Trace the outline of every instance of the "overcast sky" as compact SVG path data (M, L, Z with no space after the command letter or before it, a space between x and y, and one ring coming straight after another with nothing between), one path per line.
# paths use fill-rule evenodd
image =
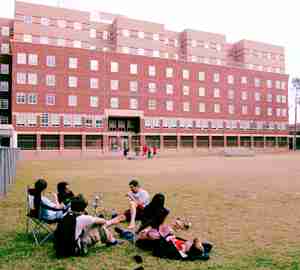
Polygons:
M295 27L300 24L300 18L299 13L300 5L300 1L296 0L251 0L246 1L238 0L185 0L187 1L164 0L99 0L22 0L25 2L38 3L48 5L57 5L58 3L63 7L90 11L97 10L124 15L132 18L151 21L165 24L165 27L170 30L181 31L186 28L218 33L225 34L228 42L235 42L241 39L247 39L284 46L286 58L286 71L291 77L300 76L300 43L299 30ZM7 17L12 18L14 13L14 0L1 0L0 17ZM294 99L291 90L290 101ZM293 102L290 102L292 108ZM294 114L290 112L291 117Z

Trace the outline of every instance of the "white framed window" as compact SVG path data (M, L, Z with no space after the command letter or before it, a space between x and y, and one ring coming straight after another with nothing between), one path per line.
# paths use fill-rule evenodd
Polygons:
M198 110L200 113L204 113L206 111L206 107L205 103L201 102L198 104Z
M201 81L205 81L205 72L204 71L200 71L199 73L198 71L198 80Z
M102 39L104 40L108 40L109 35L108 31L105 31L105 29L102 33Z
M270 107L268 107L267 110L267 114L268 116L272 116L272 111L274 110Z
M69 127L72 126L73 123L72 116L71 114L65 114L63 117L63 123L65 127Z
M235 108L233 104L229 104L228 107L228 113L230 114L234 114L235 110Z
M272 88L272 80L268 80L266 81L267 83L267 88L270 88L268 89Z
M279 117L281 116L281 109L280 108L276 108L276 116Z
M247 84L247 77L246 76L242 76L241 79L241 84Z
M154 57L160 57L160 51L158 50L153 50L152 55Z
M189 112L190 110L190 102L183 102L183 111L185 112Z
M5 75L9 74L9 64L1 64L0 68L0 72L1 74L5 74Z
M27 80L26 73L21 72L17 72L16 77L17 75L17 84L26 84Z
M140 55L145 55L145 50L142 48L138 48L137 50L137 54Z
M285 81L281 81L281 88L280 86L281 90L285 90L286 86L286 82Z
M182 75L183 79L184 79L188 80L190 76L190 74L189 70L185 69L182 70Z
M229 89L228 92L228 99L233 100L234 98L234 96L235 94L233 89Z
M78 65L78 59L74 57L69 57L68 60L68 65L69 69L77 69Z
M82 30L82 24L78 22L74 22L73 24L73 28L76 30Z
M111 80L111 90L118 90L119 88L119 80Z
M155 99L149 99L148 102L148 110L156 110L157 106L157 103Z
M275 87L276 89L280 89L281 87L281 82L278 80L276 80L275 83Z
M218 88L214 88L213 95L214 98L219 98L220 96L220 89Z
M50 56L46 56L46 65L49 67L55 67L56 65L56 57L52 55Z
M137 92L138 90L138 81L130 81L129 84L129 88L131 92Z
M59 127L60 125L60 115L58 114L50 114L50 123L52 127Z
M114 73L119 71L119 63L117 62L111 62L111 72Z
M65 39L61 38L58 38L57 41L57 46L64 47L66 46L66 43Z
M41 24L45 26L49 26L50 22L50 20L48 18L44 17L42 17L41 20Z
M241 94L241 99L243 100L247 100L248 98L248 93L246 91L242 91Z
M130 74L134 74L134 75L138 73L138 65L136 64L130 64Z
M183 93L183 95L188 96L190 93L190 87L186 85L184 85L182 89Z
M214 73L213 76L213 81L216 82L220 82L220 74L218 73Z
M37 94L33 93L28 93L28 95L27 100L28 104L33 104L31 105L37 104Z
M57 24L59 28L65 28L66 26L66 21L61 19L59 20L57 20Z
M122 53L129 54L130 50L128 47L121 47L121 49Z
M248 113L248 106L246 105L242 105L242 113L243 115L247 115Z
M205 95L205 88L203 87L199 87L198 90L198 96L200 97L204 97Z
M8 26L2 26L1 29L1 35L4 36L9 36L10 34L10 30Z
M131 109L138 109L138 100L135 98L130 98L130 104L129 102L130 108Z
M171 100L167 100L166 103L166 110L169 111L173 111L173 101Z
M155 93L156 91L156 84L157 83L152 82L148 83L148 91L151 93Z
M38 55L36 54L28 54L28 65L38 65Z
M172 84L166 84L166 94L168 95L172 95L174 90L174 88Z
M193 47L197 47L197 41L195 40L191 40L191 46Z
M41 36L40 39L40 44L45 44L43 45L49 44L49 40L48 37L44 36Z
M234 84L234 76L233 75L229 75L228 74L227 79L228 84Z
M155 33L154 35L153 33L153 40L158 41L159 41L159 34Z
M122 31L122 35L125 37L130 37L130 31L126 29L123 29Z
M288 109L284 108L282 110L282 116L285 117L287 116L287 110Z
M8 43L2 43L1 46L1 53L4 54L9 54L10 50L10 47Z
M55 105L55 95L53 94L47 94L46 97L46 105L51 106Z
M96 29L90 29L89 34L90 38L96 38Z
M191 58L192 63L193 62L197 62L197 56L192 55Z
M110 102L111 109L112 108L119 108L119 99L116 97L111 97Z
M272 102L272 95L273 94L269 93L267 95L267 102Z
M168 78L172 78L173 76L173 68L169 67L167 67L166 70L166 77Z
M73 43L73 47L76 48L81 48L82 46L82 42L78 40L74 40Z
M27 64L26 58L27 60L26 56L26 53L17 53L17 64Z
M16 95L16 104L26 104L26 94L22 92L17 92Z
M256 106L255 109L255 115L260 115L261 113L261 108Z
M220 113L221 112L221 108L220 104L216 103L214 105L214 113Z
M98 78L90 78L90 88L93 89L98 89L99 86L98 82Z
M260 87L261 83L260 79L258 78L254 78L254 81L255 87Z
M68 79L68 87L72 88L76 88L78 84L78 78L75 76L69 76Z
M0 109L5 110L9 109L8 108L8 99L0 99Z
M9 120L7 116L0 116L0 124L7 125L5 124L9 124Z
M32 22L32 16L26 15L24 17L24 23L31 24Z
M287 97L284 95L282 95L281 98L282 103L285 103L283 104L287 103Z
M98 71L98 60L90 60L90 70L93 71Z
M90 107L98 107L99 106L98 101L98 97L96 96L90 96Z
M77 96L73 95L69 95L68 98L68 106L77 106Z
M54 75L46 75L46 85L49 86L55 86L56 84L56 76Z
M28 84L33 85L37 85L38 81L37 74L35 73L28 73Z
M30 43L32 43L32 35L28 34L23 34L23 42Z
M255 92L255 101L260 101L261 97L260 93L259 92Z
M176 39L174 39L174 47L178 47L178 40Z
M156 67L154 66L148 66L148 75L151 77L155 77L156 75Z
M8 81L0 81L0 91L3 92L8 92L9 88L9 84Z
M138 31L138 37L142 39L144 39L145 35L144 32L140 31Z

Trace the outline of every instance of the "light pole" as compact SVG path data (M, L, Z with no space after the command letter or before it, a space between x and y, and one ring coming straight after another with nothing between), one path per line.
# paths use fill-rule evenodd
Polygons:
M292 81L293 86L295 90L295 118L294 129L293 146L294 151L296 151L297 147L296 147L297 129L297 106L299 102L299 98L300 82L300 78L293 78Z

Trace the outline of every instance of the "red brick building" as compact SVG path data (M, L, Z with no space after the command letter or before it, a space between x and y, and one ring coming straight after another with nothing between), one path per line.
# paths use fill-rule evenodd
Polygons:
M285 73L285 62L284 49L279 46L245 40L232 44L227 43L224 35L191 30L180 32L169 31L161 24L136 20L119 15L97 12L92 13L20 2L16 2L15 17L12 22L7 21L10 31L10 43L12 59L12 76L11 101L12 123L16 131L19 148L28 150L101 149L105 150L120 149L126 144L132 149L137 145L145 144L156 145L161 148L178 148L182 147L198 149L229 146L266 147L288 147L288 77Z

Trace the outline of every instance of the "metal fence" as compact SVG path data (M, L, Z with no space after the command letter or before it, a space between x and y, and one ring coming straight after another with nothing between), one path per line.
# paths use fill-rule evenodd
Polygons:
M0 196L5 196L9 188L9 186L15 182L16 170L16 163L18 159L18 149L8 148L1 148L0 146Z

